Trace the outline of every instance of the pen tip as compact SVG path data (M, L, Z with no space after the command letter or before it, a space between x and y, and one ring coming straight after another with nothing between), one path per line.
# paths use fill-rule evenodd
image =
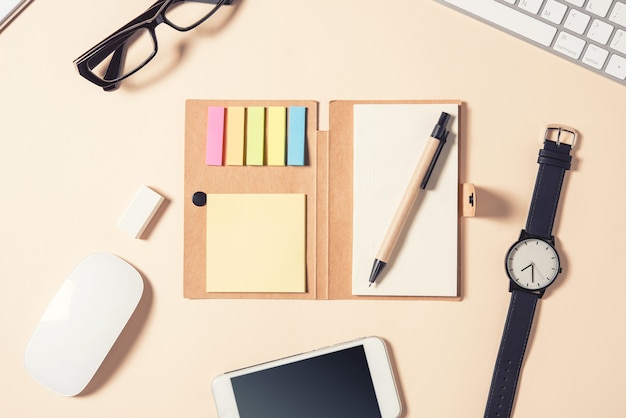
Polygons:
M375 259L373 267L369 277L370 287L374 284L377 278L381 272L384 267L386 266L386 262L384 262L378 259Z

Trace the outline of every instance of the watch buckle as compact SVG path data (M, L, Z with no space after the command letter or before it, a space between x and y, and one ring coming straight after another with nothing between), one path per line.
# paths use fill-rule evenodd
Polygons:
M549 124L546 129L544 137L544 140L549 140L555 142L558 147L561 143L570 145L573 150L576 143L577 138L578 134L575 129L565 125L555 124ZM556 140L552 139L556 132ZM562 138L562 134L566 134L564 138Z

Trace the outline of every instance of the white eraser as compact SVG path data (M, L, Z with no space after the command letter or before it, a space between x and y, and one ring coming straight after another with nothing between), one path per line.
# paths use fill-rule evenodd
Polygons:
M126 232L135 238L139 238L164 200L164 197L157 193L153 190L146 186L141 186L123 216L119 221L117 226L122 230Z

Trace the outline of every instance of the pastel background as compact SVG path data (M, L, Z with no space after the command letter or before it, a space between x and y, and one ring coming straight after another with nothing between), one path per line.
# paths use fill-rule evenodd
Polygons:
M182 34L162 25L157 29L160 50L154 61L115 92L106 93L77 75L71 61L149 7L151 1L35 1L0 34L0 184L2 208L0 219L0 371L0 417L216 417L210 390L211 379L220 372L366 335L381 335L389 344L407 417L450 418L482 416L509 300L502 258L524 225L537 170L536 158L547 123L573 125L581 134L567 178L555 230L565 272L540 302L518 391L514 417L621 417L626 409L623 378L626 371L626 350L623 258L625 222L623 185L626 148L626 88L429 0L359 1L239 0L193 31ZM184 101L188 99L307 99L320 101L319 128L328 128L328 102L337 99L463 99L461 180L477 185L478 217L462 220L462 301L356 301L188 300L182 298ZM86 255L108 250L138 267L147 285L141 305L91 384L80 397L62 398L30 379L23 365L24 349L44 309L63 280ZM132 239L115 225L141 183L153 188L168 199L142 240Z

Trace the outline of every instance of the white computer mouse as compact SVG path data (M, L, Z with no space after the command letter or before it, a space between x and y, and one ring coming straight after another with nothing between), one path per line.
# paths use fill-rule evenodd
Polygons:
M141 276L136 269L122 259L107 253L95 253L84 259L63 283L47 307L27 347L25 354L26 369L33 378L45 386L62 395L73 396L83 391L98 369L134 311L141 298L144 286Z

